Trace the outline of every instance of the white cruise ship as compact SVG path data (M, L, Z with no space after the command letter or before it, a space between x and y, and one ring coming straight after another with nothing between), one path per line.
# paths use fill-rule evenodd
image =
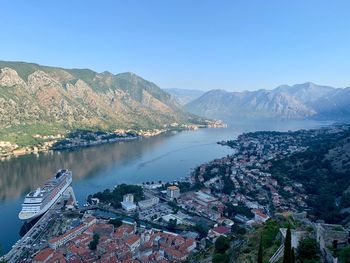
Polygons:
M27 194L22 205L22 209L19 214L19 219L29 221L45 213L57 200L67 188L68 188L72 181L72 172L68 170L60 169L53 178L48 180L42 188L39 188Z

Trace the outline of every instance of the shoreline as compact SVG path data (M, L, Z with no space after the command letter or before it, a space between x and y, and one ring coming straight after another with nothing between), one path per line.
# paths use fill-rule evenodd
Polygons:
M51 151L74 150L106 144L133 141L139 139L157 136L168 132L177 131L194 130L206 128L227 128L227 125L220 123L213 123L215 124L199 125L190 125L183 127L176 127L168 129L158 129L133 132L121 130L111 133L107 133L100 131L83 131L91 136L95 136L94 140L83 140L79 137L70 137L71 132L65 136L57 135L43 136L45 137L54 138L54 140L42 142L38 144L19 148L15 143L9 151L3 151L0 155L0 161L4 161L16 157L33 154L47 153ZM113 138L102 139L98 137L100 133ZM2 144L7 146L11 145L7 142L0 142L0 151Z
M232 142L237 141L237 139L233 139L233 140L229 140L225 141L226 143L227 144L222 143L219 142L221 141L217 141L217 143L222 145L223 146L227 145L228 147L229 145L228 144L230 141ZM204 165L208 166L209 167L211 162L216 160L211 160L213 161L208 161L210 162L203 163L197 167L200 167ZM244 136L248 134L246 133L241 133L243 134L239 134L244 137ZM262 133L260 132L252 132L256 134ZM141 184L134 184L136 185L140 185L141 187ZM229 146L233 149L235 149L231 147L231 146ZM223 163L227 163L225 162L227 161L223 162ZM192 178L192 175L191 176ZM272 214L271 215L272 217Z

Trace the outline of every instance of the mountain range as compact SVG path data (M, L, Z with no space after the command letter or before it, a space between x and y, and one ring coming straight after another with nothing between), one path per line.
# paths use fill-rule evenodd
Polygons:
M232 92L221 90L212 90L207 92L185 105L185 109L192 113L211 118L217 118L229 122L236 120L249 119L255 120L272 119L307 119L330 120L343 120L350 119L350 88L335 88L328 86L323 86L309 82L292 86L284 85L280 86L272 90L260 90L254 91Z
M183 106L187 104L192 101L201 96L205 93L205 91L192 89L185 89L175 88L171 88L169 89L165 89L165 91L172 95L177 101L179 104Z
M349 119L350 113L350 88L342 89L319 85L309 82L291 86L283 85L271 90L232 92L221 90L213 90L206 92L198 90L171 89L163 90L155 84L129 72L125 73L115 74L106 71L101 73L88 69L68 69L44 66L32 63L0 61L0 140L7 140L15 143L26 137L32 139L34 134L51 134L70 131L81 128L109 130L124 129L143 130L179 126L189 124L206 124L209 118L221 119L227 122L243 119L261 120L268 119L306 119L339 120Z
M0 61L0 130L6 134L21 129L26 133L33 133L47 129L70 130L78 128L126 129L147 129L162 128L177 123L177 125L184 124L203 123L204 119L185 112L172 96L153 83L142 78L132 73L113 74L109 72L98 73L89 69L66 69L55 67L49 67L31 63Z

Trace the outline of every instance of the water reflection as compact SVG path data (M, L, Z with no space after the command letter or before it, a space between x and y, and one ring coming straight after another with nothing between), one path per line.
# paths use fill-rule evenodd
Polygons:
M5 201L10 199L14 199L42 185L44 181L50 178L57 169L64 168L68 168L74 172L74 180L76 181L86 177L92 176L97 173L102 169L108 169L109 166L116 165L125 164L142 155L143 152L147 152L163 143L172 134L167 134L151 138L142 139L142 141L120 142L122 143L109 144L86 148L73 151L66 151L46 153L35 155L22 156L0 162L0 200Z
M72 151L57 152L44 154L23 156L0 162L0 209L2 213L0 220L0 243L6 253L19 238L18 234L23 224L17 217L20 210L24 195L31 190L42 185L48 179L53 176L54 172L61 168L67 168L73 171L73 186L76 196L80 203L84 202L87 195L113 186L119 183L139 183L149 181L171 181L187 175L191 169L204 162L233 153L231 149L217 145L217 141L232 139L243 132L261 130L294 130L302 128L310 128L328 124L317 122L268 122L256 123L236 123L227 129L203 129L195 131L186 131L178 134L170 133L137 141L103 145Z

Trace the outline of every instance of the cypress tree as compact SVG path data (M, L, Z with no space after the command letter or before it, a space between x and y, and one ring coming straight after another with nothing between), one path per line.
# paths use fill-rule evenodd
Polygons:
M292 248L291 255L291 263L295 263L295 253L294 248Z
M258 261L256 262L260 263L263 263L263 253L262 240L262 236L261 234L260 240L258 254Z
M292 255L291 238L291 231L289 226L286 233L286 236L284 244L284 252L283 263L292 263Z

